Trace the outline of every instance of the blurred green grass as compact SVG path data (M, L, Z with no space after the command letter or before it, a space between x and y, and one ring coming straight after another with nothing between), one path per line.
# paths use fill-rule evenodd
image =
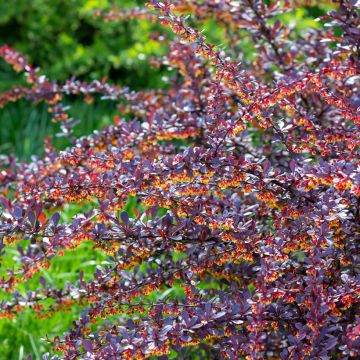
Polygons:
M74 320L78 319L83 307L76 305L68 312L55 312L51 317L44 319L40 319L36 317L34 312L30 309L21 312L13 319L0 319L0 360L18 360L25 359L28 354L32 355L34 359L40 359L43 354L51 349L48 344L44 339L46 335L50 338L63 333L69 328ZM40 273L35 275L31 280L24 282L20 282L17 286L17 291L21 294L25 294L29 290L34 291L40 287L39 276L45 277L46 282L54 288L59 289L64 288L67 282L74 283L78 282L80 270L84 275L84 280L87 281L91 279L95 270L97 265L103 265L107 263L107 255L103 252L98 250L94 250L91 241L83 242L76 250L66 250L64 256L60 257L56 256L50 260L51 266L47 269L42 268ZM0 278L3 276L7 268L13 268L17 262L18 251L16 249L16 245L20 245L25 241L20 241L19 243L6 249L5 254L0 265ZM66 204L61 214L62 221L69 222L74 216L80 212L84 212L89 207L88 203L81 207L75 204ZM0 291L0 299L5 300L11 298L10 294Z
M17 360L25 359L27 354L31 354L36 359L40 359L40 355L50 350L49 346L46 341L40 340L47 335L51 338L57 335L63 334L71 324L73 320L77 320L83 307L77 306L73 306L70 312L55 312L51 317L44 319L36 318L34 313L29 309L18 314L16 318L12 319L0 319L0 360ZM103 253L97 250L93 250L91 243L87 242L82 244L78 249L66 252L63 257L56 257L51 260L51 266L48 270L42 269L41 273L35 276L31 281L22 283L16 289L21 293L25 293L29 290L34 290L39 287L39 277L43 276L49 284L54 284L54 288L63 288L66 282L76 282L80 271L84 271L84 279L89 280L94 272L97 265L105 264L107 256ZM17 254L16 249L8 249L4 265L5 268ZM8 296L0 294L3 300Z
M14 104L10 104L0 110L0 154L15 154L20 160L30 160L32 155L41 155L43 151L44 138L48 136L53 137L53 143L56 149L62 149L70 144L69 140L65 138L55 136L60 129L59 123L52 123L50 120L51 115L47 112L47 105L43 104L34 105L22 100ZM77 136L89 135L93 130L100 129L107 125L113 123L113 119L117 112L115 102L97 100L92 104L87 104L79 99L71 103L70 115L77 119L81 119L81 123L74 129Z
M20 313L13 319L0 319L0 360L24 360L29 353L35 359L41 359L41 355L51 350L50 346L44 339L47 335L50 339L56 336L64 334L69 328L74 320L78 319L81 312L86 306L74 305L69 312L55 312L51 317L44 319L37 318L32 310L28 309ZM20 282L17 286L17 291L23 295L29 290L34 291L40 287L40 276L44 277L47 283L51 284L52 288L60 289L65 287L67 282L75 284L78 280L80 271L83 272L85 281L92 279L97 265L104 266L108 263L108 256L101 250L94 250L92 241L85 241L76 250L66 250L64 256L60 257L56 256L50 260L51 266L47 269L43 269L30 280L25 282ZM154 291L146 297L152 302L164 299L169 296L181 299L184 295L182 287L175 283L173 287L163 290ZM4 274L7 268L12 268L17 261L18 252L15 246L20 245L25 241L21 241L15 245L7 248L0 267L0 279ZM81 206L77 204L66 204L61 214L61 221L70 222L76 214L89 210L91 203L86 203ZM135 217L134 207L139 212L143 212L144 208L135 197L130 196L123 211L127 211L130 217ZM200 281L199 288L218 288L218 283L214 280ZM0 299L5 300L10 299L12 295L0 291ZM174 261L178 261L184 254L172 253ZM146 272L148 265L145 261L140 266L140 271ZM160 207L158 211L158 217L166 214L167 210ZM190 356L195 349L189 348L183 351ZM172 352L171 358L176 359L176 353ZM117 318L112 316L108 320ZM52 303L51 299L47 304ZM121 211L119 211L119 219Z

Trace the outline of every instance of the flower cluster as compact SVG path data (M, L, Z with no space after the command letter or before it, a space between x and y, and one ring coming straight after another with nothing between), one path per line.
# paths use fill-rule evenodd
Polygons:
M300 5L295 2L188 0L164 1L151 0L147 10L101 14L108 21L123 17L152 17L157 14L164 25L171 28L176 35L162 38L169 48L167 57L154 60L154 64L171 68L175 74L164 89L138 93L100 80L87 83L71 79L62 84L49 80L28 64L23 56L8 46L0 47L0 56L17 70L25 72L30 85L11 89L0 96L0 106L23 97L35 102L46 101L54 119L61 122L73 145L59 152L47 141L44 157L28 163L17 162L10 156L1 158L0 187L0 256L4 259L17 243L17 263L1 275L0 288L8 298L0 303L0 318L10 318L30 308L41 318L58 311L70 311L75 303L85 308L68 333L50 339L53 354L45 354L43 359L126 359L165 358L175 352L179 358L284 359L356 358L360 356L359 270L360 202L360 89L360 19L356 1L344 0L320 20L328 24L300 34L281 23L283 14ZM23 294L17 290L18 283L29 281L43 268L51 267L52 259L80 246L89 241L96 250L109 255L107 265L97 267L88 281L81 272L78 281L58 289L41 278L37 289ZM112 125L77 140L71 130L74 124L62 102L67 95L82 95L86 101L98 95L119 103L119 113ZM225 29L228 50L220 49L207 42L205 35L193 27L209 18ZM251 59L241 55L242 39L250 39L255 51ZM79 204L78 212L70 222L63 215L69 202ZM137 203L131 216L124 209L134 197ZM189 11L195 17L190 27L184 14Z

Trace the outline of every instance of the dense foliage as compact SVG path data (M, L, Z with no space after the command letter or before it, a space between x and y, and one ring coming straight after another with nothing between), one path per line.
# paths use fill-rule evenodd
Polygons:
M164 89L135 92L126 87L111 85L105 80L86 82L72 78L62 83L51 81L28 63L23 55L6 45L0 48L0 56L16 70L25 73L28 85L16 86L0 95L0 105L23 98L35 103L44 102L72 145L63 151L57 151L48 138L45 144L45 156L26 163L17 162L12 156L3 156L0 177L1 194L0 245L2 259L16 246L16 264L7 269L0 280L4 300L0 304L0 317L11 318L30 309L41 317L49 317L58 312L69 311L78 303L84 310L66 334L47 339L52 345L52 354L45 354L43 359L140 359L152 357L231 359L314 359L360 357L359 270L360 201L360 113L360 21L358 1L343 0L335 4L336 9L318 20L325 25L299 32L281 22L283 15L299 6L300 2L174 0L170 3L152 0L146 9L99 11L98 17L109 20L137 17L154 18L154 14L178 36L171 40L166 33L153 34L153 38L169 47L168 56L150 59L152 65L176 70ZM35 289L23 292L17 290L19 285L32 280L42 269L52 267L53 260L86 243L108 254L106 265L98 266L89 280L80 272L77 281L58 289L41 276ZM119 112L112 125L85 137L77 138L73 133L77 120L70 117L63 101L66 96L80 96L88 103L99 94L106 100L117 101ZM197 27L208 17L225 29L227 41L225 49L212 45ZM63 216L67 205L75 203L83 205L71 220ZM242 51L245 38L255 51L250 57ZM135 202L132 212L123 210Z

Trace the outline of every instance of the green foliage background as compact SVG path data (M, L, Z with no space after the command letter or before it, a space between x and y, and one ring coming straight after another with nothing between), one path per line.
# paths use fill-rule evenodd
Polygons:
M109 9L113 3L121 8L127 8L135 6L144 5L145 1L123 0L110 1L103 0L13 0L0 2L0 43L8 43L25 54L30 62L42 68L50 78L61 80L74 76L81 78L92 79L108 76L114 80L119 80L136 88L155 85L150 82L153 77L148 74L149 70L145 59L139 58L139 54L149 55L157 51L158 43L149 40L149 30L150 24L144 21L140 22L135 26L130 22L104 22L93 17L96 9Z
M30 0L12 0L8 1L0 1L0 45L7 44L22 52L30 63L40 68L41 72L51 79L59 81L68 79L73 76L89 81L106 77L112 82L135 89L149 89L161 86L161 72L149 67L148 60L149 55L160 55L164 53L164 48L150 38L151 32L156 31L157 26L146 21L133 20L129 21L114 21L106 22L94 18L95 9L105 10L114 5L124 9L144 5L146 0ZM0 153L14 153L22 159L30 159L32 154L41 154L44 135L54 135L60 127L49 122L49 116L45 105L35 106L24 101L11 104L0 110ZM91 130L100 128L109 123L116 113L116 107L113 103L97 101L90 106L79 99L70 99L71 106L71 115L82 120L81 125L77 127L78 135L88 134ZM15 73L10 66L0 60L0 92L24 81L22 74ZM58 138L55 143L62 147L68 143Z

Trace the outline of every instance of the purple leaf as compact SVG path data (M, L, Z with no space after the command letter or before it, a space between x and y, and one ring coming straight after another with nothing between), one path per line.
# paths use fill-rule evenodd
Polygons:
M50 220L54 225L55 226L57 226L59 222L60 218L60 214L57 212L53 214Z
M265 160L264 164L263 165L263 171L266 176L270 168L271 164L272 163L268 160Z
M86 352L92 353L93 349L93 345L91 341L92 340L86 339L82 342L83 347Z
M127 212L126 211L122 211L124 212L121 212L121 218L123 222L127 225L129 222L129 216Z
M292 159L289 163L289 165L291 172L295 173L293 172L295 172L295 164L296 166L295 160Z
M22 216L22 210L17 206L15 206L13 213L14 218L17 220L19 220Z

